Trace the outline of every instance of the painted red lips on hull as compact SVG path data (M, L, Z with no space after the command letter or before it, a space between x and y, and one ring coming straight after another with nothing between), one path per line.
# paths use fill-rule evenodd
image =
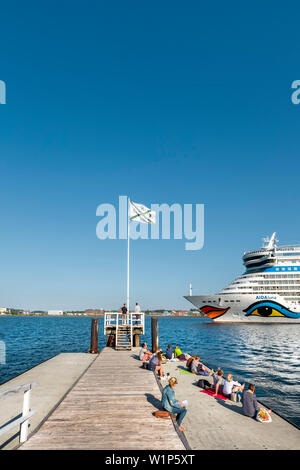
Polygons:
M219 317L223 315L228 311L230 307L224 309L215 307L216 306L209 306L207 305L199 309L205 314L205 315L212 319L218 318Z

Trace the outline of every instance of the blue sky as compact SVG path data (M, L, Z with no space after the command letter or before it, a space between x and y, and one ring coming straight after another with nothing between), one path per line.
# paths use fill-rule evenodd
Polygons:
M58 308L119 307L126 297L126 240L99 241L96 237L96 207L103 202L117 204L119 195L130 195L133 200L148 205L155 203L205 203L205 245L201 251L185 251L183 240L138 240L132 243L131 298L145 308L191 307L183 298L191 281L195 293L215 292L243 271L241 260L243 251L260 247L262 237L277 231L281 243L300 242L299 199L300 157L299 153L300 107L291 103L291 83L300 77L300 58L299 3L264 5L260 2L242 3L169 2L35 1L7 3L1 6L0 51L0 77L7 85L7 105L0 105L0 202L1 240L0 305L28 308Z

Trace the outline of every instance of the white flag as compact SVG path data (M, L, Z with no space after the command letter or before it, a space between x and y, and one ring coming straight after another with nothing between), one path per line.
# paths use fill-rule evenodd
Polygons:
M131 201L129 201L129 216L130 220L138 222L146 223L150 223L154 224L155 223L155 219L156 213L152 210L141 204L135 203Z

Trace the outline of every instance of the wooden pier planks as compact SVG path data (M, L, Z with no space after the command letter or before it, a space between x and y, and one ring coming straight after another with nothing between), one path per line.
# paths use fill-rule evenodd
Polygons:
M50 449L95 449L154 450L165 449L184 450L185 448L170 420L157 419L152 414L160 403L161 395L153 373L141 368L141 364L136 358L137 348L130 351L117 351L111 348L105 348L99 356L63 401L42 426L28 441L21 446L19 450Z

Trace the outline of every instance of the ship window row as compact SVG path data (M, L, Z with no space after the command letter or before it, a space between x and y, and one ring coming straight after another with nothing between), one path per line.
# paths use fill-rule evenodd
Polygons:
M283 284L295 284L299 285L300 281L300 280L278 280L276 281L258 281L256 282L260 285L278 284L282 285Z
M285 266L287 264L291 264L298 263L299 265L300 258L292 258L294 259L290 258L291 259L278 258L277 261L278 261L277 266L279 267L283 265Z
M264 283L266 284L261 283L260 285L254 286L244 286L236 287L232 286L224 288L223 291L226 291L245 292L245 290L253 290L253 291L261 289L290 289L298 289L300 288L300 284L298 283L294 283L290 282L289 284L275 285L269 285L272 283Z
M289 273L291 274L285 274L267 275L263 275L263 278L272 279L283 279L296 278L300 279L300 274L293 274Z
M297 256L300 256L300 252L294 252L292 253L277 253L276 256L279 257Z
M281 289L277 288L258 288L252 292L255 293L253 294L260 292L275 292L281 295L286 295L286 292L288 291L282 291ZM290 290L288 295L300 295L299 288L297 289L299 290L291 289Z
M297 296L296 298L300 296L300 290L299 292L293 291L289 292L283 291L277 291L276 289L276 292L272 291L270 291L270 289L261 288L255 292L253 291L249 292L243 292L243 294L247 294L251 295L260 293L267 294L275 294L275 293L284 297L288 296L291 297ZM229 292L223 293L225 294L237 294L237 292L236 291L233 291ZM227 301L225 300L225 302L229 302Z
M253 290L262 289L288 289L286 290L295 289L299 289L300 287L299 285L292 285L288 286L266 286L262 287L256 286L258 287L253 287Z

